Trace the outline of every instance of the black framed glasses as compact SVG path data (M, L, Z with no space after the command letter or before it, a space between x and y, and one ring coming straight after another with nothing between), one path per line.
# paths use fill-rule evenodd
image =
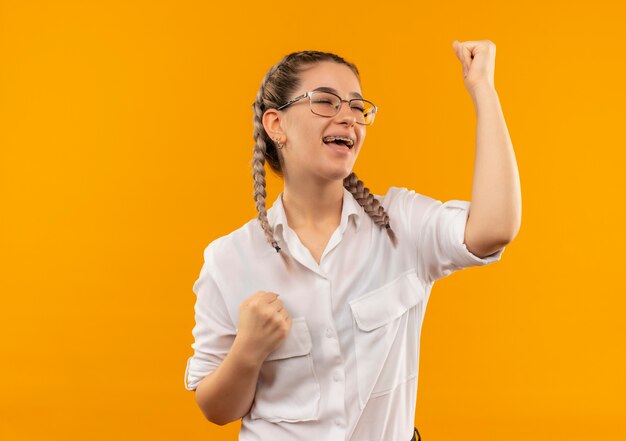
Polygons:
M278 107L277 110L281 110L294 103L307 97L309 98L310 109L313 114L325 117L332 117L338 114L343 102L347 102L349 106L355 114L357 123L363 125L371 125L374 121L378 108L370 101L358 98L354 98L349 100L344 100L339 96L331 92L319 91L309 91L301 95L290 100L286 103Z

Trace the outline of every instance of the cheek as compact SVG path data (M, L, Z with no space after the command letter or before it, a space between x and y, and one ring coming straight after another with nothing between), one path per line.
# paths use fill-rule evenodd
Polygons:
M366 138L366 133L364 132L359 135L357 135L359 140L360 145L361 143L362 145Z
M307 132L303 131L297 139L293 139L292 150L293 156L297 156L300 162L309 163L309 164L318 160L320 156L320 150L324 145L315 133Z
M360 146L362 146L365 140L366 136L366 131L364 130L359 134L357 135L359 140Z
M312 150L316 150L320 148L321 145L323 145L322 140L322 135L324 131L322 127L311 127L306 130L302 130L302 136L300 140L304 146L306 146Z

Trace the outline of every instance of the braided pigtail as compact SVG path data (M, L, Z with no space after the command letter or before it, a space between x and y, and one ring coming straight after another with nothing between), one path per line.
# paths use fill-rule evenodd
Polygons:
M256 141L253 149L252 170L254 185L253 197L256 203L256 208L258 212L258 219L263 230L268 243L272 245L281 256L286 267L290 267L289 257L281 249L274 237L273 228L269 223L267 216L266 203L266 185L265 158L269 156L270 160L278 162L276 147L269 138L263 126L262 120L263 114L263 96L268 79L274 74L282 62L282 60L272 69L267 74L263 80L255 101L253 104L253 127L254 125L253 137ZM274 154L268 152L268 142L271 146Z
M354 197L374 222L377 225L385 227L388 235L394 247L397 247L397 239L395 234L391 228L389 222L389 217L384 208L374 196L370 193L368 188L364 186L364 184L353 172L344 179L344 186Z
M256 135L257 141L253 149L252 170L254 185L253 197L256 203L256 208L258 212L258 219L264 231L267 241L279 252L280 248L274 238L272 230L267 219L266 204L266 186L265 158L264 158L266 147L263 137ZM256 114L258 107L255 102L255 126L259 123L259 118Z

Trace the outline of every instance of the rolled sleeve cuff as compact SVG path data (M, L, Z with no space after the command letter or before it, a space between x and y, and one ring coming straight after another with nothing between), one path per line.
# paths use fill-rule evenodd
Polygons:
M185 370L184 385L186 390L192 391L196 389L201 380L217 368L209 363L200 361L196 359L193 356L188 358L187 363Z
M450 255L454 256L454 261L459 263L463 267L486 265L500 260L505 248L504 247L492 254L483 258L477 256L470 252L464 242L465 229L469 213L470 202L458 200L451 200L444 203L447 208L459 210L452 222L452 228L450 228L451 239L449 243L451 247L449 251Z

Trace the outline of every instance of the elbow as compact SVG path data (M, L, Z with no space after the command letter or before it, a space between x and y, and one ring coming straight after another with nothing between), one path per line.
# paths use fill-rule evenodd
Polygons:
M201 411L205 419L210 422L219 426L223 426L231 422L219 417L220 416L213 415L206 409L205 409L199 405Z
M214 424L218 425L219 426L224 426L231 422L229 421L225 421L213 419L207 417L207 420Z
M236 420L226 418L222 415L216 414L214 408L213 411L209 408L207 404L202 402L198 397L198 395L196 392L196 400L197 404L201 411L205 419L210 422L219 426L224 426Z
M237 420L238 419L227 419L211 418L206 417L208 418L206 419L214 424L221 426L224 426L233 422Z

